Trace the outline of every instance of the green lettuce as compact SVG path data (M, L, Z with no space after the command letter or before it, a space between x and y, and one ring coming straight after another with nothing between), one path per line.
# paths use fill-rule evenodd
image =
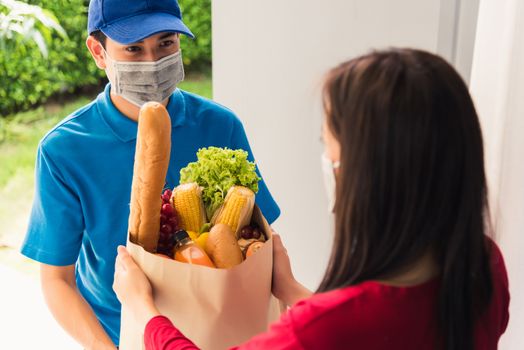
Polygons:
M239 185L244 186L250 189L256 194L258 191L258 183L261 178L257 175L255 163L249 161L247 152L241 149L234 150L226 148L210 147L200 149L197 153L197 161L190 163L180 171L180 184L194 182L203 187L203 201L205 206L208 219L211 219L213 214L222 204L228 191L232 186Z

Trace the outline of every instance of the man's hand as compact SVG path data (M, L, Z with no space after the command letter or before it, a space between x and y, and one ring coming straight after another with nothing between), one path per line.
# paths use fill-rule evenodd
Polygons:
M272 291L273 295L288 305L294 305L298 300L310 297L313 293L297 282L293 275L291 268L290 259L279 235L273 232L273 272Z
M158 310L154 304L151 285L147 277L123 246L118 246L118 254L115 265L115 271L113 288L123 307L131 311L138 323L139 323L143 329L151 318L160 314Z

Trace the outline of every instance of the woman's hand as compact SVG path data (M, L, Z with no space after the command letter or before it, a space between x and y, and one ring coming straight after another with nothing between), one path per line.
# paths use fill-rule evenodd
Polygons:
M144 328L147 323L151 318L160 314L158 310L154 304L151 285L146 276L127 251L124 246L119 246L115 266L115 271L113 288L117 296L123 307L131 311L139 324Z
M294 305L298 300L310 297L313 293L295 280L291 268L290 259L279 235L273 232L273 270L272 291L273 295L288 305Z

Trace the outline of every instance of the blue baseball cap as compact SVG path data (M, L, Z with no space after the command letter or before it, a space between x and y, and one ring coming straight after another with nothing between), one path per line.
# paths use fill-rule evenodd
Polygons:
M152 35L162 32L171 32L182 33L194 39L194 35L182 21L182 15L177 0L91 0L89 5L88 20L88 33L89 35L98 30L100 30L111 39L122 44L131 44L142 40Z

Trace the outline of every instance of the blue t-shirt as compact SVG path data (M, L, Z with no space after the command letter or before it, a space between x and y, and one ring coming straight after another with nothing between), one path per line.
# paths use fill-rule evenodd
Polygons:
M42 139L38 148L36 167L36 185L34 201L28 231L22 249L24 255L45 264L60 266L76 264L76 282L79 290L90 305L103 326L115 344L119 343L121 305L118 301L112 287L117 246L126 244L131 186L136 142L137 124L117 110L110 100L110 84L93 102L63 120ZM170 98L167 108L172 122L172 146L170 163L166 179L168 187L173 188L179 183L179 170L195 160L198 148L212 146L244 149L249 152L250 160L254 160L241 122L231 111L211 101L190 93L177 89ZM262 180L255 201L270 224L279 216L280 211L265 184Z

